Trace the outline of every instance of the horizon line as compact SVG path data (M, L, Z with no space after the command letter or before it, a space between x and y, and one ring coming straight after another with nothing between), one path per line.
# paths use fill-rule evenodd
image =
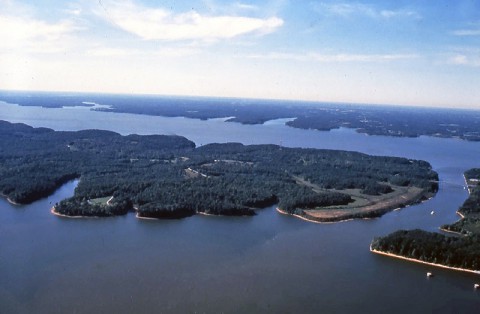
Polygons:
M73 94L121 96L137 96L156 97L195 98L214 99L218 100L227 99L232 100L257 101L295 103L296 102L304 104L341 105L356 106L389 107L419 109L440 109L463 110L480 111L480 107L460 106L427 105L423 104L408 104L371 102L357 102L333 100L318 100L289 98L262 98L252 97L230 96L200 95L188 95L159 93L126 92L96 91L53 90L38 90L16 89L6 89L0 88L0 93L10 92L15 93L59 93Z

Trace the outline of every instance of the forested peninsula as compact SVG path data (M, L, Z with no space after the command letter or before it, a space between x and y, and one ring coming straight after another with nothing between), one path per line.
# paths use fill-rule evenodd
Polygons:
M406 258L416 261L462 270L480 273L480 187L479 183L480 177L480 167L466 171L464 175L469 191L470 195L457 212L462 219L450 225L444 225L440 229L457 235L448 235L420 230L401 230L384 237L375 238L371 245L371 251L375 253L383 253L389 255Z
M123 136L109 131L93 130L63 132L0 121L0 192L13 203L27 204L49 195L68 180L80 179L73 196L54 205L53 212L60 215L105 217L125 214L134 210L139 218L181 218L200 213L216 215L255 215L255 210L276 204L282 212L317 221L335 221L353 218L376 217L389 210L421 201L432 196L438 189L438 176L428 162L394 157L372 156L356 152L282 147L275 145L244 145L237 143L213 144L197 147L192 141L180 136L150 135L146 136L134 135Z

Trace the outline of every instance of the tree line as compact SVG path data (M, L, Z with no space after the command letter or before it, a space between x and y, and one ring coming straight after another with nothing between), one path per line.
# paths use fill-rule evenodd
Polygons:
M480 270L480 239L477 235L468 237L453 237L437 233L429 232L417 229L408 231L403 230L395 232L385 237L374 239L372 243L372 249L394 254L427 262L449 266L473 270Z

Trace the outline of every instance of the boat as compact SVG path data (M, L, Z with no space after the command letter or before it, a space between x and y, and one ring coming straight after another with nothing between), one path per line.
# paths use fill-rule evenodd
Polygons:
M435 211L433 209L431 212L431 215L434 215L435 213Z
M474 284L474 289L479 289L480 288L480 284Z
M433 277L433 273L429 272L427 272L427 277Z

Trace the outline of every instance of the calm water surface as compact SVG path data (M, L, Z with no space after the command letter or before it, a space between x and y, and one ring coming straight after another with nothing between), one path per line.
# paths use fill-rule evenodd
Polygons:
M264 125L246 126L217 119L209 121L97 112L82 108L70 109L49 109L33 107L22 107L0 103L0 119L61 130L76 130L89 128L108 129L124 134L176 134L185 136L200 145L213 142L237 141L247 144L272 143L295 147L333 148L360 151L377 155L391 155L428 160L441 177L440 192L430 201L387 214L378 219L328 224L313 224L276 213L273 207L260 210L257 216L236 218L196 216L181 220L163 221L137 220L132 214L122 217L99 219L66 219L51 215L49 209L53 203L72 195L76 182L70 182L49 197L27 206L13 206L0 198L0 313L157 313L161 312L238 313L270 312L275 313L405 313L478 313L480 306L480 293L473 290L473 284L480 281L480 276L427 267L371 254L368 249L372 237L386 234L399 229L419 228L436 231L441 224L453 222L459 218L454 212L467 196L463 186L462 171L479 165L480 143L425 137L414 139L362 135L347 129L324 132L294 129L275 122ZM425 273L432 270L436 276L427 280ZM436 215L429 215L434 208Z

